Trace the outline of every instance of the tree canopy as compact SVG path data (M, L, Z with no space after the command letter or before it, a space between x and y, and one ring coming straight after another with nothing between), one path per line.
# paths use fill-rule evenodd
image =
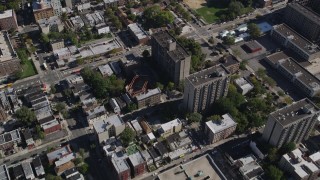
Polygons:
M144 20L143 25L146 29L153 28L157 28L165 26L168 24L169 24L173 23L174 17L170 11L165 10L161 10L160 6L156 5L154 5L146 8L143 13L143 18Z
M202 115L199 113L190 113L187 115L188 121L189 123L200 122L202 119Z
M270 178L268 179L277 180L281 180L281 179L283 176L283 172L275 166L273 165L269 165L271 166L268 166L266 173L266 175Z
M127 146L134 140L135 134L133 130L131 129L132 128L126 127L122 133L120 135L121 142L126 146Z
M36 120L36 118L35 113L25 106L23 106L18 110L16 111L15 115L17 119L27 124L27 125L31 125L32 122Z
M235 44L235 38L231 36L227 36L223 37L223 43L227 45L231 45Z
M253 39L255 39L261 36L261 32L257 24L253 23L249 23L251 24L248 24L248 31L250 35Z

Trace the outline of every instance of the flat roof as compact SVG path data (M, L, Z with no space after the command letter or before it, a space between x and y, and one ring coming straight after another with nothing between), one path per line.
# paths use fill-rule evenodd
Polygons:
M106 131L107 129L108 131L108 127L112 125L116 126L120 126L120 125L124 124L124 122L120 116L118 115L114 115L107 117L107 119L103 119L95 121L93 124L93 126L96 132L98 133L102 133Z
M158 88L154 88L156 89L151 89L150 91L150 89L145 93L137 95L136 98L138 101L158 94L161 94L161 90Z
M145 161L142 156L140 152L139 151L135 153L128 156L128 157L130 161L134 167L139 165L145 162Z
M147 38L147 35L145 31L139 26L138 25L137 23L131 23L133 24L129 24L128 26L130 29L135 35L139 40L146 38Z
M217 133L222 131L230 127L237 125L237 124L229 114L224 114L223 116L222 114L222 119L219 121L210 121L206 122L206 126L214 133Z
M307 19L311 21L312 21L317 24L320 25L320 18L318 14L314 13L311 9L304 6L298 3L289 3L286 8L290 8L294 9L305 17L309 18Z
M10 142L16 141L20 141L21 137L20 136L19 130L17 129L9 132L6 132L0 135L0 145Z
M110 76L114 73L113 72L109 64L104 64L106 65L102 65L98 67L99 70L102 75L106 75Z
M234 56L233 55L229 55L225 57L224 60L218 62L222 64L223 64L224 67L228 67L233 65L236 64L240 63L238 59Z
M219 171L220 171L216 165L215 165L213 160L208 154L203 156L202 156L187 163L179 165L164 172L158 175L159 180L185 180L191 178L194 180L203 179L209 175L209 179L217 180L226 179Z
M285 107L271 113L270 116L271 116L277 120L281 125L285 126L299 120L311 115L319 111L319 108L315 105L308 99L306 98L299 101L295 102L290 105L288 105Z
M161 129L165 132L168 130L172 129L172 128L181 124L183 123L179 120L181 119L176 118L178 119L174 119L174 120L168 122L161 125Z
M138 120L134 119L136 120L133 120L130 122L135 130L136 131L142 131L142 128L139 123Z
M286 59L290 57L282 51L278 52L277 52L270 55L266 56L266 60L267 59L274 64L276 64L279 60L284 59Z
M7 32L5 31L1 31L0 34L0 62L2 62L10 60L15 58L16 57L17 57L15 50L14 50L9 37Z
M222 65L217 65L200 71L190 75L187 78L188 81L195 86L207 83L212 81L229 75L230 74L228 70Z
M290 170L291 169L293 169L293 170L296 174L302 178L306 176L319 170L319 168L313 162L309 162L304 159L304 155L299 148L297 148L291 152L282 156L282 159L286 160L288 165L289 163L291 166Z
M0 166L0 179L3 180L10 180L10 176L6 165L4 164Z
M1 11L0 14L0 19L8 18L13 16L13 12L14 13L12 9L7 9L9 10Z
M49 153L47 153L47 157L49 161L56 160L62 158L62 157L67 155L73 152L71 150L68 144L67 146L66 146L64 146Z
M57 16L53 16L48 18L38 20L38 25L39 23L40 27L44 27L53 25L57 24L58 25L62 25L62 23L61 19Z
M29 162L24 162L22 163L21 164L21 165L23 169L24 173L26 177L26 178L30 178L30 175L32 177L33 176L34 178L34 174L31 166Z
M118 157L120 156L116 156L118 155L113 156L111 160L114 167L117 172L120 173L129 169L130 169L130 168L125 159L127 158L127 155L123 154L121 155L123 156Z
M159 43L162 48L166 48L168 51L168 55L175 61L177 61L185 59L185 58L190 56L188 53L176 40L168 31L160 31L156 33L155 33L152 35L154 39ZM174 50L170 51L169 51L168 47L169 43L173 43L171 42L176 42L176 47Z
M286 69L289 72L296 77L296 79L300 81L302 83L307 87L316 91L320 90L320 80L317 78L293 59L291 58L287 58L289 59L283 59L278 62L282 68Z
M279 25L273 26L273 29L283 36L287 38L297 46L302 49L307 53L310 55L316 53L320 51L320 50L319 46L316 45L309 41L298 33L296 32L287 25L285 24L281 24Z

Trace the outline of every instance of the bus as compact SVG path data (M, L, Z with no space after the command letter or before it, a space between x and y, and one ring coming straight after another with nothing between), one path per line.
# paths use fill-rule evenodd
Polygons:
M12 85L12 83L8 83L10 84L1 84L0 86L0 90L6 88L13 86Z

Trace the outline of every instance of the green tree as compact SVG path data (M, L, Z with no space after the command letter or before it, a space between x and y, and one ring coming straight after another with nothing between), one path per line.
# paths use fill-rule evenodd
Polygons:
M89 167L90 166L86 163L84 163L79 167L78 168L78 169L80 173L85 175L86 174L87 174Z
M9 9L15 9L13 10L18 11L20 8L21 1L19 0L13 0L9 2L7 6Z
M161 10L160 6L156 5L154 5L146 8L143 13L143 19L145 20L143 24L146 29L153 28L157 28L173 23L174 17L171 12L165 10Z
M55 94L56 92L56 88L54 84L53 83L50 87L50 92L51 94Z
M235 38L231 36L225 36L223 39L223 43L227 45L231 45L235 44Z
M213 37L210 37L208 41L209 43L214 44L214 42L215 42Z
M60 113L65 110L66 110L66 104L63 102L59 102L55 105L54 109L55 107L56 111L58 111Z
M276 180L281 180L283 176L283 172L278 168L275 166L271 165L269 166L268 167L266 173L266 174L269 179Z
M36 133L39 139L44 139L45 135L45 134L42 129L38 124L35 128Z
M257 24L253 23L250 23L248 26L248 31L251 37L255 39L261 36L261 32L259 26L258 28Z
M269 86L274 87L276 85L276 81L274 80L270 77L266 77L263 79Z
M164 85L159 82L157 82L156 85L156 87L160 89L162 91L164 89Z
M257 73L258 77L261 77L262 78L266 76L266 70L261 68L258 68Z
M75 165L79 165L79 164L83 163L83 158L79 157L80 158L76 158L74 161Z
M18 110L16 111L15 115L17 119L27 124L27 125L31 125L32 122L36 120L36 118L35 113L25 106L23 106Z
M46 174L45 179L48 180L62 180L62 177L61 176L57 176L50 174Z
M124 146L128 146L134 139L135 135L134 131L131 128L127 127L126 127L122 133L120 135L121 142L122 142Z
M209 117L205 120L208 121L221 121L221 116L219 115L213 115Z
M6 6L0 4L0 11L5 11L7 9Z
M129 14L128 17L129 20L134 21L136 20L136 15L133 14Z
M247 60L244 60L240 62L239 68L242 70L246 70L246 66L248 62Z
M114 15L114 13L112 9L111 8L107 8L105 11L105 16L108 18L113 15Z
M268 152L268 156L267 156L269 161L271 162L275 162L278 161L279 157L278 150L277 148L270 148Z
M175 85L174 84L173 82L169 82L167 85L167 89L170 91L174 90Z
M286 94L281 90L280 90L277 92L279 96L284 96Z
M137 105L134 103L130 103L132 104L129 104L127 108L129 112L131 112L138 109Z
M45 43L49 43L50 41L50 40L48 36L49 35L47 35L43 33L41 33L40 38L41 41Z
M150 57L150 52L148 50L144 50L142 53L142 55L145 59L146 58Z
M294 150L295 148L296 150L296 144L294 142L290 142L285 144L279 149L281 150L279 150L281 154L285 154L290 152Z
M85 155L85 150L82 148L80 148L79 150L79 154L83 159Z
M230 16L230 14L235 14L231 16L233 17L231 18L234 18L234 16L238 16L242 14L244 9L244 8L243 4L239 1L231 1L228 6L228 10Z
M199 113L189 113L187 116L188 122L191 123L197 122L201 122L202 118L202 115Z
M63 22L67 21L68 18L67 13L63 12L61 15L61 17L60 17L62 21Z

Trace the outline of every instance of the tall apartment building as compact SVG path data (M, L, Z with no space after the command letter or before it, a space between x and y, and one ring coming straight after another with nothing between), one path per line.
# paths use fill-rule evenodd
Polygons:
M312 43L289 27L289 26L285 24L281 24L279 25L275 25L271 31L271 36L283 46L291 50L306 60L311 61L315 59L320 57L320 49L317 45Z
M320 18L318 14L314 13L311 9L304 6L298 3L289 3L285 9L285 11L284 18L286 23L298 32L310 40L314 42L315 41L319 41L320 39Z
M185 108L189 111L194 112L201 112L205 111L217 100L227 95L229 83L230 83L230 74L228 70L222 65L217 65L193 74L186 78L185 82L183 103Z
M177 41L172 35L170 35L168 31L159 31L161 32L154 33L152 37L151 43L152 49L152 54L153 58L162 68L164 70L168 73L169 77L173 80L173 82L177 84L182 80L189 75L190 69L191 56L188 53Z
M41 19L47 19L53 16L60 16L62 13L62 6L60 0L38 0L33 2L33 11L35 19L37 22Z
M11 10L8 10L0 12L0 29L3 30L17 29L18 27L16 15L17 14L13 11L15 10L9 9Z
M309 99L305 98L283 108L271 113L268 118L268 120L263 133L263 139L273 146L280 147L289 142L299 143L303 140L308 138L318 118L319 114L319 108L312 103Z

